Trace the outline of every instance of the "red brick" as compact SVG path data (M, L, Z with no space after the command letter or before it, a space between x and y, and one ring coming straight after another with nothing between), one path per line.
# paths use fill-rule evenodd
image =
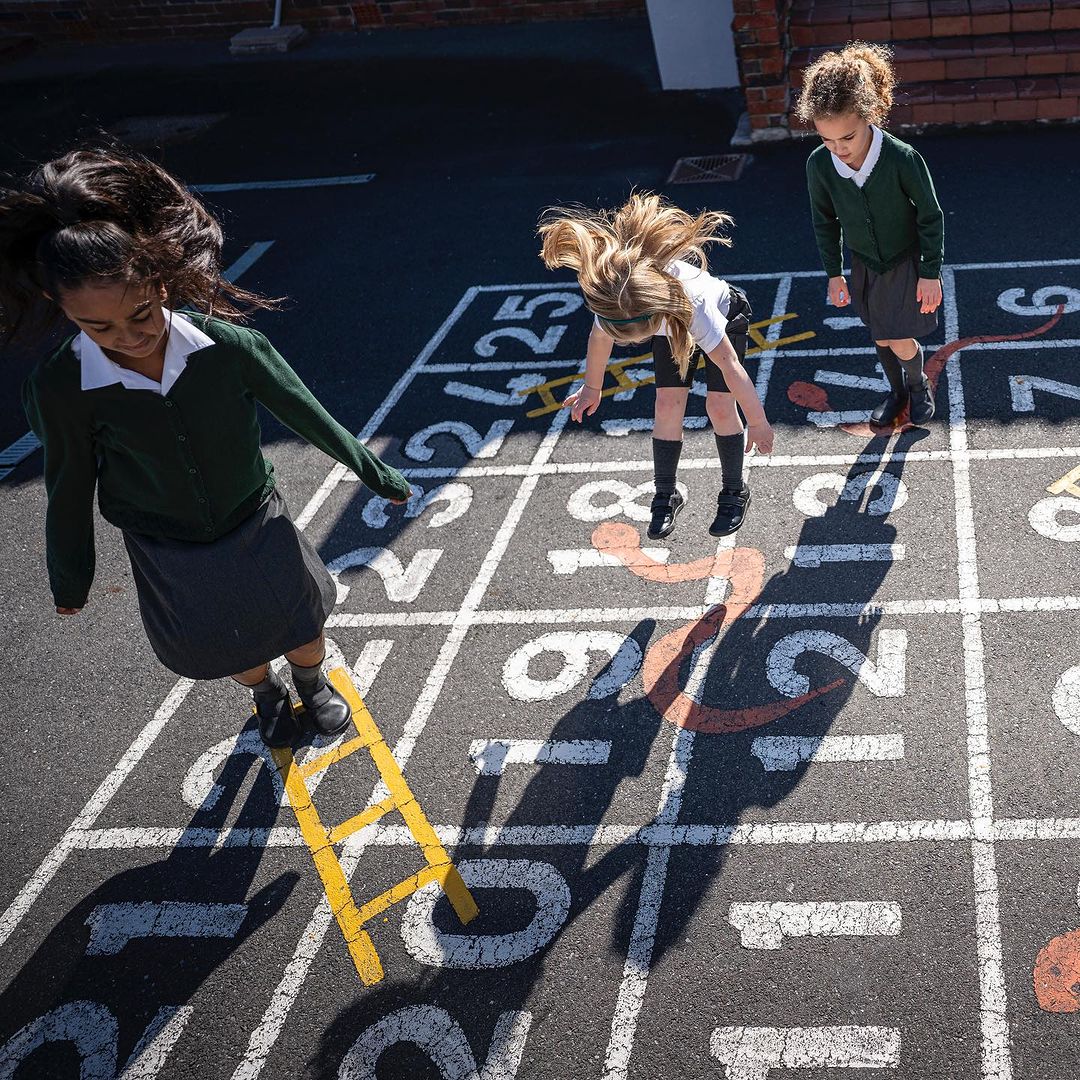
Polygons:
M902 78L906 81L932 81L946 78L946 66L945 61L934 61L904 62L901 67Z
M815 42L815 33L812 27L805 25L798 25L792 24L789 29L792 44L798 46L812 46Z
M954 79L973 79L984 78L987 74L987 60L983 58L961 58L947 61L945 78Z
M932 103L934 99L934 87L932 83L921 83L911 82L900 87L897 94L898 103L907 105L927 103Z
M1009 0L969 0L970 9L972 16L979 15L1009 13L1011 9Z
M1026 56L1000 56L988 58L986 62L987 75L993 77L1010 77L1026 74Z
M995 105L993 101L978 101L974 102L962 102L954 104L954 121L958 123L980 123L993 121L995 117Z
M975 83L975 92L978 100L999 100L1014 99L1016 95L1016 83L1010 79L985 79Z
M890 20L880 20L876 21L863 21L853 22L851 30L851 37L856 40L888 42L892 36L892 26Z
M928 123L950 123L953 119L953 105L941 103L913 105L913 122L917 124Z
M898 0L891 5L891 15L893 19L929 18L929 6L926 0Z
M1051 54L1036 54L1026 57L1028 75L1046 75L1064 73L1068 70L1068 56Z
M915 39L929 37L932 33L932 24L929 18L895 18L891 20L892 33L894 42L905 39Z
M1056 30L1075 29L1080 28L1080 9L1066 10L1060 11L1055 8L1051 20L1051 28Z
M1070 74L1063 77L1058 81L1065 96L1080 95L1080 76Z
M1021 78L1016 80L1017 98L1031 98L1031 99L1056 97L1060 95L1060 85L1056 78L1043 76L1039 77Z
M1016 52L1022 51L1022 45L1009 35L997 35L975 36L971 39L972 55L986 57L1002 55L1012 55Z
M969 102L976 99L975 85L971 82L951 81L937 84L934 89L934 103L944 103Z
M971 9L969 0L934 0L930 5L931 15L948 16L968 15Z
M1066 98L1045 99L1038 101L1038 119L1072 119L1080 115L1078 111L1078 104L1080 100L1076 97L1064 97Z
M766 60L759 61L761 74L765 76L779 77L783 75L784 66L782 58Z
M1009 33L1011 28L1011 17L1009 12L1003 13L971 15L971 32L975 34L990 34Z
M1011 29L1014 33L1046 30L1050 28L1051 12L1047 10L1026 12L1014 11L1011 16Z
M741 14L736 16L732 25L737 30L756 30L777 25L777 19L775 15L763 14Z
M1030 100L1004 100L995 102L995 119L1003 121L1024 121L1036 119L1038 112L1038 103Z
M890 126L901 126L913 123L913 107L909 106L897 106L892 109L889 118L889 122Z
M971 33L971 16L954 16L942 17L932 16L932 36L937 37L945 37L959 35L966 35Z

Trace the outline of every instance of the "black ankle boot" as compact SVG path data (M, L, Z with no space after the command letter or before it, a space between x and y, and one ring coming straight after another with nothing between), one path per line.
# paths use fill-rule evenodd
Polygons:
M300 735L300 726L294 712L288 689L272 671L258 688L251 688L261 739L270 748L281 748L292 745Z
M352 718L351 708L346 700L333 686L320 671L318 680L312 684L297 683L297 691L303 705L307 722L317 734L330 736L339 734L346 729Z
M911 422L916 425L921 425L927 423L934 417L936 409L933 391L928 379L924 375L921 384L910 389L910 412Z
M887 397L871 413L871 422L879 426L891 426L902 413L909 401L909 391L900 362L890 348L876 345L877 354L883 368L891 389Z

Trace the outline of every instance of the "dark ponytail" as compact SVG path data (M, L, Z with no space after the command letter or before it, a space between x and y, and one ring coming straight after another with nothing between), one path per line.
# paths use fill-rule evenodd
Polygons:
M182 184L154 162L125 150L112 148L78 150L38 167L17 187L0 190L0 334L5 339L44 335L62 320L62 312L51 298L92 279L123 282L161 282L171 307L189 307L224 318L238 318L255 309L275 307L279 304L229 283L221 275L222 230L218 222Z

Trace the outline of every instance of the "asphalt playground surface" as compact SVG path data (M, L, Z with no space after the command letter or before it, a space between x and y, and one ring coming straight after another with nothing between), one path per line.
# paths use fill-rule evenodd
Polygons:
M380 911L365 925L382 977L365 985L296 816L234 685L177 681L146 644L119 535L101 521L92 601L76 619L54 616L45 574L40 450L0 481L3 528L1 718L5 754L0 883L0 1077L451 1078L824 1078L1022 1080L1074 1077L1080 1057L1080 594L1075 567L1080 480L1059 482L1080 464L1080 255L1076 131L1058 128L917 136L946 212L945 307L927 351L938 379L938 419L887 438L864 424L882 389L863 330L826 305L802 179L808 142L759 149L738 183L665 187L676 157L725 151L739 108L732 94L661 94L642 22L326 38L283 60L230 61L216 43L30 57L3 73L4 168L65 147L81 132L136 116L217 116L200 135L161 147L162 161L193 185L372 175L363 184L208 192L246 286L291 299L286 310L256 320L333 413L413 479L415 502L390 508L268 416L264 439L289 505L341 583L328 634L480 914L465 927L434 882ZM547 204L614 205L636 186L736 216L735 248L715 252L712 267L749 293L766 343L747 359L777 433L774 458L751 460L752 511L734 546L708 537L719 476L701 397L692 395L681 476L690 500L669 543L645 541L652 392L632 351L616 355L625 381L580 428L531 389L579 372L589 320L568 274L549 275L536 258L535 219ZM425 855L396 811L329 849L360 906L423 869ZM330 827L386 795L364 749L309 778L312 802ZM0 450L26 434L17 390L34 357L10 350L0 369Z

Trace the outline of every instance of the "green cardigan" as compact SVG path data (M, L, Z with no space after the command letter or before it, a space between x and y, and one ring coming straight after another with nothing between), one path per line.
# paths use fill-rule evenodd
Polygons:
M840 276L843 268L842 241L864 262L877 273L884 273L918 252L920 278L938 279L944 255L944 219L926 164L917 150L884 131L880 157L862 188L837 172L827 148L821 144L809 156L806 167L814 227L822 262L829 277Z
M185 369L166 396L151 390L126 389L119 383L82 391L80 363L68 342L33 371L23 386L23 404L32 428L44 446L47 496L46 557L55 605L76 608L84 606L93 579L95 562L93 504L95 484L102 517L124 530L185 541L213 542L240 524L258 508L274 488L273 467L263 458L256 402L260 402L293 431L351 469L381 497L404 499L410 486L400 472L387 466L330 416L261 333L214 319L194 315L191 320L216 343L189 354Z

